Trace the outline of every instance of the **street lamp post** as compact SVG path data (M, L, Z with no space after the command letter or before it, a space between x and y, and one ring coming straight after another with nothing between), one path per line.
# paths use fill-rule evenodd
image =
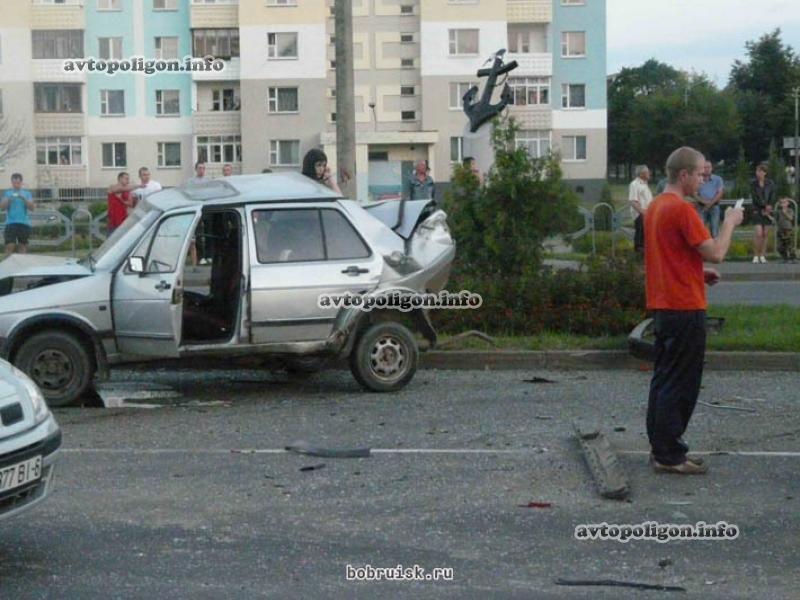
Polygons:
M794 194L795 200L800 206L800 86L793 88L793 93L795 108L795 124L794 147Z

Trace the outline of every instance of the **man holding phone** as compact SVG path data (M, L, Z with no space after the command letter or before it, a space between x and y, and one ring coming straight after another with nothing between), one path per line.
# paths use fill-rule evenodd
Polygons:
M669 181L664 192L651 203L645 215L645 263L647 306L654 316L656 360L650 388L646 425L651 448L650 462L656 472L682 474L702 474L708 471L700 459L687 457L688 447L681 437L687 428L700 391L706 343L705 321L707 304L704 284L713 285L721 279L717 270L704 268L704 262L721 263L729 248L734 230L743 220L743 210L739 207L727 209L718 239L712 238L688 198L696 195L703 181L704 157L700 152L686 146L673 152L667 160L666 168Z

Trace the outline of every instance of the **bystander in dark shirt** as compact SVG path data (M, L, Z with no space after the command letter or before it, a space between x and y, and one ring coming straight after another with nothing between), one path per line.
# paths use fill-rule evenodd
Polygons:
M410 200L431 199L435 199L435 184L433 179L428 175L424 180L420 181L416 174L413 173L409 181L410 191Z

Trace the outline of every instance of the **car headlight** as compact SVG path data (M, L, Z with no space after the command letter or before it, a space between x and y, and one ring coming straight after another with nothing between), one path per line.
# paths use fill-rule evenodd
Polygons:
M34 424L38 425L49 416L49 409L44 398L42 393L36 384L22 371L12 366L13 373L23 385L31 402L33 408Z

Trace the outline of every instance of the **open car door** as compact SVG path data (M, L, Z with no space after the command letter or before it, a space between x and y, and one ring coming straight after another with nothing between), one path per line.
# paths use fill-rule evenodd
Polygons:
M116 274L112 287L112 302L115 334L119 350L124 354L159 357L178 357L181 338L183 303L183 271L193 232L200 215L198 210L189 212L175 213L163 217L143 239Z

